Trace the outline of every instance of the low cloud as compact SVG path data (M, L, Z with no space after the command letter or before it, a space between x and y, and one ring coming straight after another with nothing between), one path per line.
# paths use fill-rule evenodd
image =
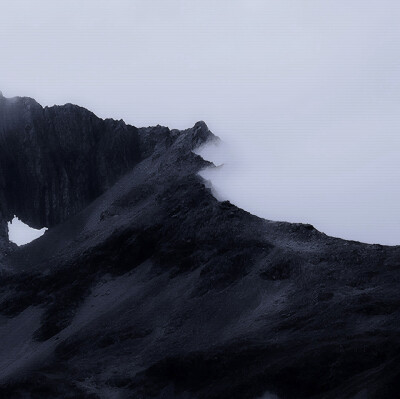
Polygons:
M32 228L20 220L15 216L14 219L8 224L9 234L9 239L13 242L18 245L24 245L40 237L46 232L47 228L42 228L44 229L39 230Z

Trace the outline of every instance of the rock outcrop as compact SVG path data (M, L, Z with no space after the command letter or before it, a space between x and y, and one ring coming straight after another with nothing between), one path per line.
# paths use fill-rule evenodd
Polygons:
M82 209L103 192L123 174L140 160L140 150L137 129L126 125L123 121L101 120L85 109L72 105L59 106L42 108L38 103L29 98L17 98L8 100L0 96L0 195L2 211L8 220L16 214L25 222L36 228L53 226L67 219Z
M0 398L177 398L254 399L270 392L281 398L391 398L399 395L400 322L398 284L400 280L400 248L365 244L328 237L308 225L272 222L258 218L227 202L218 202L197 172L210 164L191 151L214 137L203 121L184 131L169 129L161 126L137 129L120 122L100 120L90 112L74 106L42 108L31 99L18 99L11 103L3 99L1 107L0 154L3 221L16 214L35 226L51 226L46 234L28 245L3 253L0 289Z

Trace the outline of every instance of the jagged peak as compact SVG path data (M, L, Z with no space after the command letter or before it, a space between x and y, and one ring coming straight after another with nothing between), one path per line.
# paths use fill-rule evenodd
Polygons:
M189 129L193 132L192 139L194 147L193 148L197 147L217 138L210 130L205 122L201 120L201 121L196 122L192 129Z
M202 120L198 121L197 121L193 127L195 129L209 130L209 129L206 123Z

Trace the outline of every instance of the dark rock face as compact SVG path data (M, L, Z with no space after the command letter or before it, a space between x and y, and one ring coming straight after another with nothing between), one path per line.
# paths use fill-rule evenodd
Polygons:
M8 229L6 220L2 217L0 212L0 261L1 263L1 259L10 247L10 244L8 240Z
M3 126L16 126L15 130L1 128L0 154L13 147L13 154L24 154L25 162L19 163L16 156L1 159L3 188L2 208L7 220L14 211L36 225L47 223L53 227L41 238L21 248L9 247L3 223L3 241L7 247L0 260L0 398L180 398L253 399L272 391L281 398L392 398L398 396L400 367L400 301L398 286L400 282L400 248L361 244L328 237L308 225L271 222L260 219L226 202L218 202L197 172L210 164L191 152L195 147L214 137L202 121L186 131L170 130L161 126L137 129L118 122L100 120L87 111L71 106L43 109L31 100L19 100L31 104L30 111L7 111ZM21 129L28 120L53 121L53 127L45 131L37 121L29 139ZM21 176L32 175L43 189L28 197ZM61 177L67 175L69 183L52 183L54 169ZM72 148L76 151L72 157L79 160L79 169L65 154ZM15 205L12 199L19 192L26 195ZM82 183L93 178L90 190ZM12 183L8 171L18 178Z
M15 214L33 227L53 226L67 219L82 209L103 192L125 172L135 165L140 159L140 148L137 129L126 125L123 121L101 120L92 113L78 106L68 105L42 108L38 103L29 98L17 98L8 100L0 96L0 188L1 210L8 220Z

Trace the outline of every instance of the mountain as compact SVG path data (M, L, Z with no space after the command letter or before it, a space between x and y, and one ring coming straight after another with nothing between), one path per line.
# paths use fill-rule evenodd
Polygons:
M209 183L197 175L201 169L213 166L191 151L215 137L203 121L186 130L172 130L162 126L138 128L111 119L103 120L75 105L43 107L30 98L7 99L0 98L0 398L158 398L203 399L302 398L395 398L400 390L400 247L370 245L328 237L310 225L265 221L227 202L215 200ZM7 224L15 215L34 228L50 228L41 238L19 248L8 241Z

